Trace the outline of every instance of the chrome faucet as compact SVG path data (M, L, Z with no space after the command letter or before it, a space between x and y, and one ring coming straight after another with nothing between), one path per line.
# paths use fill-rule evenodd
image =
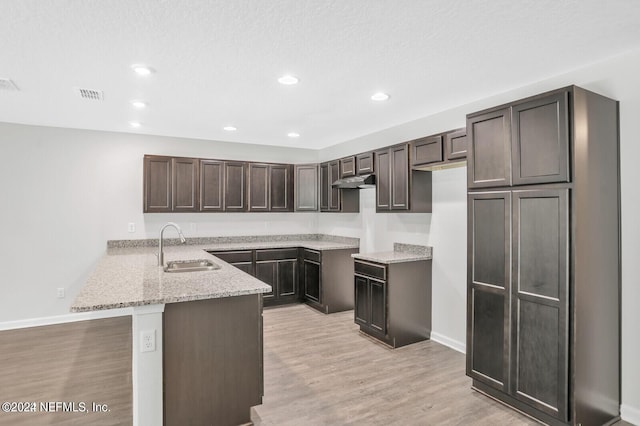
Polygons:
M186 240L182 233L181 229L175 222L169 222L161 228L159 241L158 264L160 266L164 266L164 254L163 250L164 246L163 239L163 234L165 229L170 226L174 227L177 231L179 235L182 244L186 243Z

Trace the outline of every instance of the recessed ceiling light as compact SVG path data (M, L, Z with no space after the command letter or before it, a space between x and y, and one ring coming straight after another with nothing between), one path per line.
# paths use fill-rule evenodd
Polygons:
M232 126L225 126L223 129L226 131L233 132L231 131L236 131L237 129L236 127Z
M130 121L129 123L130 127L137 128L141 127L141 123L137 121Z
M151 67L141 64L136 64L132 65L132 68L138 75L143 76L147 76L153 73L154 71Z
M132 101L131 102L132 106L133 106L140 109L144 108L147 106L146 102L138 100L134 100Z
M293 138L297 138L301 135L299 133L295 132L289 132L287 135L288 137Z
M381 92L378 92L371 96L371 98L372 100L377 101L383 101L389 99L389 95L385 93Z
M291 75L284 75L278 79L278 82L284 85L293 85L298 83L299 81L300 80L296 77Z

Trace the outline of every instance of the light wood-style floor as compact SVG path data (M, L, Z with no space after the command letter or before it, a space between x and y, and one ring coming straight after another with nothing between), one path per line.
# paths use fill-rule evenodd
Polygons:
M465 374L465 355L430 340L392 350L362 335L353 321L353 311L324 315L303 304L264 310L264 356L265 394L262 405L254 408L253 422L260 426L304 425L535 425L534 421L470 389L471 381Z

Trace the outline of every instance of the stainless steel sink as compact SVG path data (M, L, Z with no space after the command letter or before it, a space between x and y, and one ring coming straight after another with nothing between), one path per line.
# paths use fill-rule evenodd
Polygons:
M209 260L205 259L200 259L196 260L187 260L173 261L167 262L166 266L164 266L164 272L188 272L205 271L209 271L213 270L220 269L219 265Z

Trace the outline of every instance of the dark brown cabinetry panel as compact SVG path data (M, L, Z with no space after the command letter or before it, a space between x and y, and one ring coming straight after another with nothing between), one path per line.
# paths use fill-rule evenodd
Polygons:
M568 114L568 92L562 92L512 106L512 140L513 185L533 184L551 182L569 182L569 137Z
M248 210L252 212L262 212L293 211L293 187L291 179L292 169L290 165L253 163L249 163L248 190Z
M514 275L512 321L512 378L511 394L529 405L560 419L567 420L568 392L568 291L569 279L568 275L569 249L568 243L569 225L568 189L549 190L513 191L513 267Z
M171 198L172 192L172 170L171 157L144 156L144 212L168 212L172 210L172 202Z
M317 251L304 248L302 252L302 274L304 281L304 299L308 305L326 314L336 312L354 309L353 272L353 261L351 254L356 253L359 249L346 249Z
M215 160L200 160L200 211L215 211L217 212L224 211L224 162Z
M390 158L391 156L389 150L384 150L382 151L375 151L376 188L376 210L379 211L391 210L391 163Z
M374 173L374 152L366 152L368 153L363 153L356 156L357 174L362 175Z
M450 160L455 160L462 159L467 157L467 135L466 128L462 128L454 131L449 132L444 135L444 140L445 158L448 162Z
M269 177L269 164L249 163L248 188L248 211L252 212L265 211L269 211L270 182Z
M247 163L239 162L225 162L224 196L225 204L225 211L230 212L241 212L247 210L245 183L246 175Z
M340 189L332 187L330 187L329 208L328 206L329 211L340 211L341 205ZM329 179L330 185L334 182L340 179L340 164L338 160L334 160L336 161L329 162Z
M408 210L410 201L409 198L409 146L405 144L390 148L391 164L391 210Z
M356 161L355 156L350 156L352 157L347 157L339 160L340 164L340 177L342 178L356 176Z
M163 369L164 421L165 425L229 425L248 424L251 420L251 407L262 403L263 390L262 333L262 307L260 294L198 301L167 304L164 311L163 332Z
M557 425L608 425L620 417L620 268L619 125L618 101L572 86L469 115L466 122L470 125L469 170L468 283L467 370L475 388L548 424ZM512 187L500 192L481 192L472 188L483 186ZM508 163L502 168L502 156L511 150Z
M468 259L468 274L469 280L467 298L468 308L467 355L467 374L473 378L499 390L507 391L508 363L504 362L508 358L509 344L510 319L509 310L510 272L511 192L506 192L469 194L468 205Z
M329 200L331 188L330 187L331 184L329 174L329 163L324 163L320 165L320 211L329 211Z
M307 259L303 259L303 279L304 297L309 300L314 302L321 303L320 286L320 282L321 278L320 273L320 262L314 261Z
M318 165L316 164L304 164L300 165L295 165L295 211L317 211L318 209L319 198L318 193L319 188Z
M511 155L510 132L510 111L508 107L497 111L468 116L467 121L468 143L468 187L473 188L506 186L511 186Z
M355 323L366 326L370 325L370 283L368 278L359 275L355 275L355 306L354 311Z
M422 165L431 163L443 161L443 141L441 135L435 135L415 140L410 143L411 149L411 159L412 157L411 165L414 166Z
M174 212L190 212L198 210L198 184L199 178L198 167L199 163L197 159L185 158L172 158L172 208Z

